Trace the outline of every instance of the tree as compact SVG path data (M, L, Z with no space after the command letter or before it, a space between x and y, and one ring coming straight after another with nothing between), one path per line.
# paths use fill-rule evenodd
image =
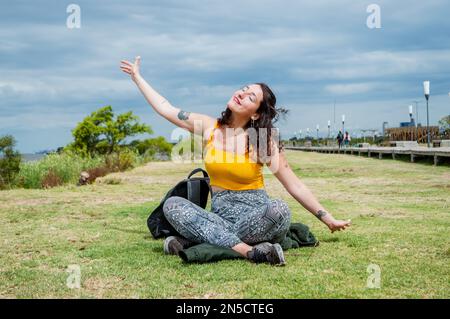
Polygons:
M150 126L139 123L139 118L130 111L119 115L115 119L113 111L111 106L106 106L92 113L76 126L72 133L74 137L74 142L70 144L68 148L73 150L78 153L85 156L91 156L97 154L110 154L119 151L127 137L133 136L137 134L146 133L152 134L153 132Z
M16 143L14 137L10 135L6 135L1 137L0 138L0 188L4 188L6 185L10 185L20 170L21 156L19 152L13 149Z

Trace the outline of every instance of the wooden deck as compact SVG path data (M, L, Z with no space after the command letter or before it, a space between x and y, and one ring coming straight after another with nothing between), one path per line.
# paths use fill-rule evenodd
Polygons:
M396 159L396 155L409 155L412 163L417 157L433 157L435 166L439 164L439 159L443 157L450 157L450 147L429 148L425 147L413 147L409 148L405 147L379 147L375 146L365 147L346 147L348 148L329 147L325 146L321 147L303 147L285 146L286 149L315 152L326 153L333 153L357 155L361 156L361 154L367 155L369 157L376 156L381 159L384 156L390 156L394 159Z

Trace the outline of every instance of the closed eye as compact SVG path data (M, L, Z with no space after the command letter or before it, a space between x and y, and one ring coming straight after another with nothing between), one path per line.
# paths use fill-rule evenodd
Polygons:
M252 92L249 96L250 101L253 103L255 103L257 99L256 96L256 94ZM246 91L249 89L249 86L243 86L245 87L241 88L241 91L245 92Z

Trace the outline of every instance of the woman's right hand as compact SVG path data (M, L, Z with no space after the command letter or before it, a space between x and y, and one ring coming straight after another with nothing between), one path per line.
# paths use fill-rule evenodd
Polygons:
M351 220L344 221L340 220L337 220L329 214L326 214L322 219L322 220L328 227L332 233L336 231L345 230L346 228L351 226Z
M137 56L134 63L124 60L121 60L121 64L120 67L122 71L130 75L132 80L135 81L140 75L140 63L141 59L140 56Z

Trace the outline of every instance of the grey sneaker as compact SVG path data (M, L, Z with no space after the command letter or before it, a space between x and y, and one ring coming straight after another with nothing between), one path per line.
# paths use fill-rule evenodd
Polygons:
M280 266L285 265L285 260L282 248L278 243L274 244L268 242L264 242L253 246L252 251L248 252L247 257L252 261L256 263L269 263L273 265L278 265Z
M189 247L195 244L191 241L187 239L181 237L175 236L170 236L165 239L164 244L164 253L170 255L178 255L179 251L180 251Z

